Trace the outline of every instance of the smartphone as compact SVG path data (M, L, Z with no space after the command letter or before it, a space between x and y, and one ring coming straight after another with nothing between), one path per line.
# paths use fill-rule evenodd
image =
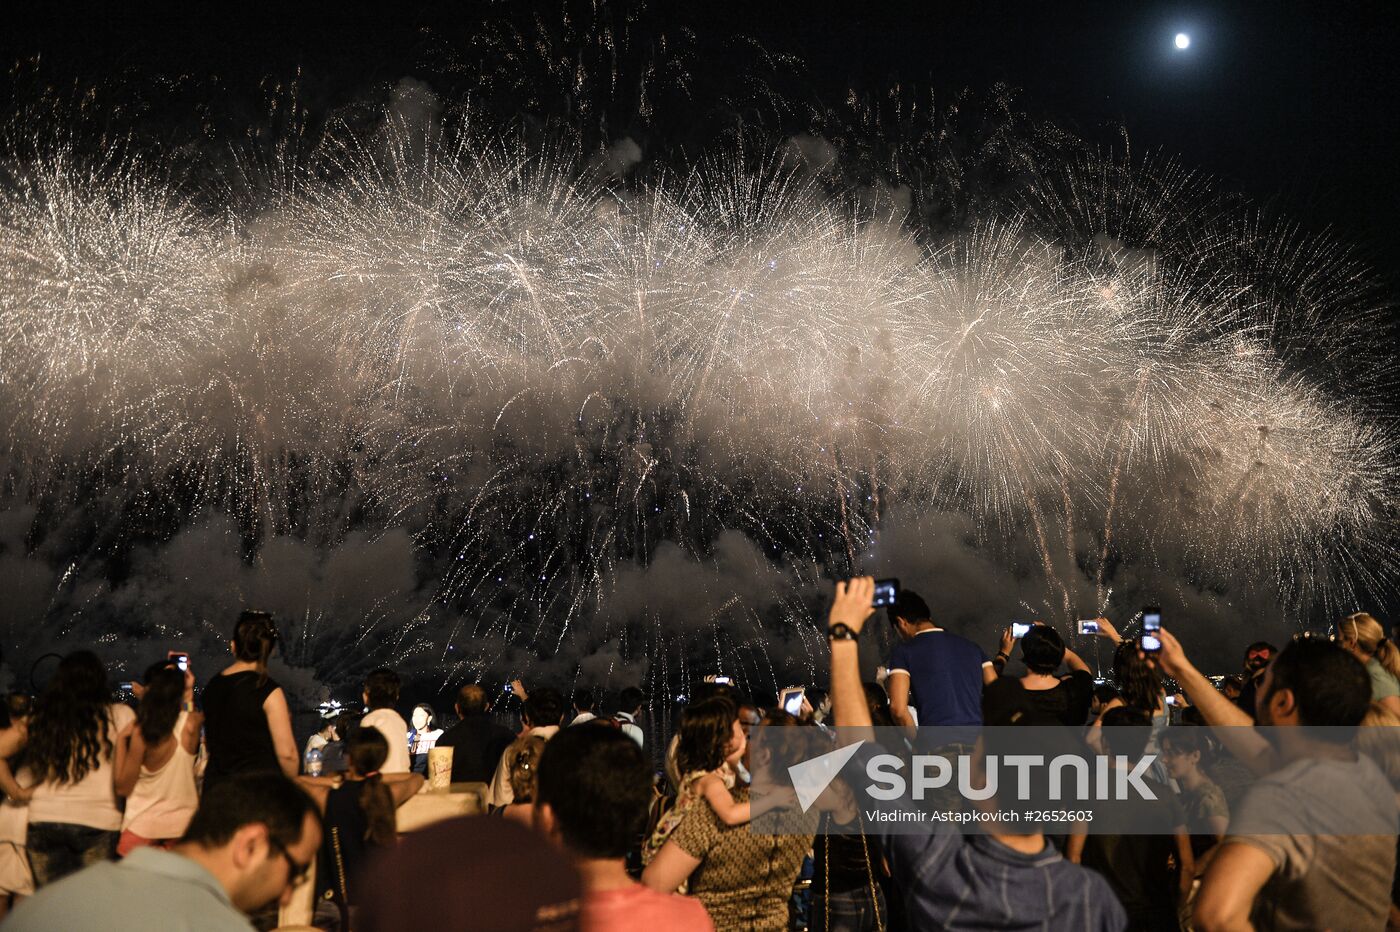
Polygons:
M513 694L514 691L512 683L506 683L504 687L504 692L507 694Z
M900 587L898 579L890 578L875 581L874 593L872 599L872 607L882 607L892 605L897 599Z
M133 689L134 681L123 681L118 683L118 690L123 693L133 693Z
M1142 634L1140 640L1140 649L1146 653L1155 653L1160 651L1161 643L1158 633L1161 627L1161 616L1160 609L1156 607L1147 607L1143 609Z
M794 716L800 715L802 703L805 695L805 687L790 687L784 690L780 698L780 704L785 711Z
M1011 626L1013 639L1019 639L1029 632L1032 626L1030 623L1017 622L1013 622Z
M1165 700L1167 705L1173 705L1173 706L1177 704L1177 700L1176 696L1172 695L1168 695Z
M182 672L188 672L189 666L189 657L188 653L176 651L169 651L167 655L168 659L174 660L178 668Z
M720 685L729 685L733 682L731 677L723 675L707 675L704 679L704 683Z
M1098 634L1100 631L1100 626L1097 619L1079 620L1079 634Z

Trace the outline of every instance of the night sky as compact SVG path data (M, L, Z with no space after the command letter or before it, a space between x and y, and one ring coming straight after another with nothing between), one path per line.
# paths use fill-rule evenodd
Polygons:
M1395 104L1400 86L1400 13L1394 3L1211 3L1109 2L853 3L828 0L785 0L761 3L648 4L644 18L670 31L689 26L706 41L706 60L691 63L692 71L723 76L736 66L721 47L723 38L742 32L771 52L798 55L807 65L797 83L813 96L838 100L848 86L875 90L895 83L925 85L945 93L1005 82L1021 89L1023 106L1092 139L1114 142L1121 124L1139 149L1162 148L1259 201L1275 200L1313 227L1334 226L1388 271L1400 260L1400 191L1392 180L1400 150ZM0 55L7 63L39 56L45 81L101 83L119 74L219 76L229 98L209 104L250 105L263 78L286 78L300 67L309 87L330 102L346 102L407 75L422 75L442 93L429 74L452 48L470 42L480 18L505 8L499 3L296 4L297 10L241 4L157 14L128 5L88 2L7 13L0 35ZM1189 50L1176 52L1172 38L1180 31L1192 36ZM617 10L642 9L641 3L613 4Z
M1346 279L1336 292L1381 309L1341 349L1318 338L1317 317L1288 335L1329 393L1365 397L1382 430L1393 433L1395 366L1384 321L1400 327L1400 196L1393 178L1400 155L1395 103L1400 87L1400 6L1394 4L1088 2L835 2L831 0L668 2L560 0L430 3L234 5L158 13L132 5L82 1L0 15L0 108L13 107L0 131L15 134L73 131L77 149L128 137L148 165L166 166L195 193L227 191L199 175L282 155L259 145L287 138L286 105L288 87L314 131L375 125L396 106L398 88L425 85L456 114L527 138L583 146L579 165L619 140L635 141L643 170L608 177L638 187L759 138L772 151L809 134L834 142L849 190L929 192L907 215L906 231L957 236L960 223L1016 182L1039 183L1023 155L1069 151L1040 143L1062 129L1112 155L1128 140L1134 157L1160 152L1211 179L1229 217L1253 216L1231 194L1301 222L1303 233L1329 231L1375 274ZM184 542L161 556L173 566L228 549L211 530L157 523L124 528L119 556L90 569L133 600L141 594L129 552L141 540ZM967 117L948 134L975 151L982 132L1013 139L986 162L950 160L925 131L902 135L886 118L909 101L931 99L941 116L965 99ZM624 73L661 69L644 114L622 80L606 90L611 35L628 33L616 47ZM939 532L970 577L998 580L1000 568L956 547L962 539L954 526ZM416 599L417 571L448 551L413 552L402 535L404 592ZM540 64L575 54L584 61L585 91ZM689 592L671 579L698 572L689 560L650 577L657 592ZM38 550L15 565L36 580L66 564ZM880 175L894 163L903 171L929 153L932 183ZM1159 244L1128 241L1141 230L1110 230L1130 250ZM557 44L551 59L535 54L537 32ZM253 571L230 557L226 575L236 583ZM1392 607L1398 599L1391 574L1377 602ZM1228 606L1229 591L1198 592L1203 602ZM1382 549L1393 520L1365 541ZM1307 309L1333 307L1300 291ZM365 547L364 568L385 563ZM1029 126L1037 146L1016 147ZM862 121L873 113L883 121L874 133ZM346 562L369 585L375 573ZM1255 617L1250 624L1278 626L1279 618ZM693 590L718 586L702 573ZM1190 35L1189 49L1175 48L1178 33ZM1011 590L987 584L988 600ZM910 525L907 552L922 532ZM1010 99L1011 119L995 104ZM278 580L298 582L295 567ZM582 663L607 661L601 650Z

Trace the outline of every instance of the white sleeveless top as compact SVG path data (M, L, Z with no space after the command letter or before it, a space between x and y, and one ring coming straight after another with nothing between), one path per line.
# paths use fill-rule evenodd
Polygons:
M29 806L29 823L60 823L75 824L107 831L116 831L121 827L122 815L114 790L113 757L99 752L98 765L77 783L60 784L51 779L33 787L33 796ZM111 704L108 711L108 739L115 743L117 733L136 716L133 710L122 704Z
M152 771L142 766L136 787L127 800L122 829L152 840L179 838L183 834L198 804L194 771L196 757L183 746L182 736L190 713L181 711L173 728L175 747L169 760L158 770Z

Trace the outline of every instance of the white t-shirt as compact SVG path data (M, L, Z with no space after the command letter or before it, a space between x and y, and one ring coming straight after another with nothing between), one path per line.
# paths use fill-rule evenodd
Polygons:
M361 726L377 728L384 736L389 746L387 759L381 768L381 773L406 773L410 771L411 765L408 742L408 725L400 714L391 708L381 708L370 712L362 718Z
M120 831L123 816L117 804L114 786L113 756L105 753L99 737L99 764L76 783L59 784L51 778L34 787L29 809L29 823L62 823L82 825L105 831ZM111 704L109 708L108 740L115 746L117 734L136 717L132 709L122 704Z
M643 729L635 723L635 719L631 714L625 713L618 713L615 717L618 722L621 723L621 731L631 738L640 746L644 747L645 738Z

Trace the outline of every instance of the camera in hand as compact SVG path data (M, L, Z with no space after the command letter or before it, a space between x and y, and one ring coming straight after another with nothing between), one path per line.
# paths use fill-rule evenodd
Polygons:
M1161 651L1161 641L1158 634L1161 628L1161 616L1160 609L1156 607L1148 607L1143 609L1143 628L1140 643L1141 650L1146 653L1155 653Z
M892 605L897 599L900 587L899 580L894 578L890 578L875 581L874 593L872 599L872 607L878 608Z

